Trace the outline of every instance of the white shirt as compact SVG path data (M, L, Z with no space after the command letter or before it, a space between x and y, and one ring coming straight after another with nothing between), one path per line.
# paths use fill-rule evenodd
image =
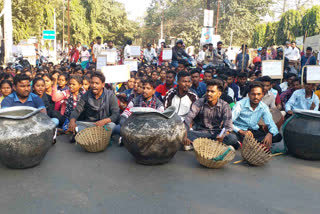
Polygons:
M188 96L186 95L180 98L179 96L175 95L173 99L172 98L172 102L171 106L175 106L176 107L176 111L177 115L178 115L182 118L183 122L185 117L186 117L190 110L192 103L192 102Z
M284 53L286 58L287 57L290 61L291 59L291 57L292 47L290 46L287 48L288 47L284 48Z
M232 88L228 87L228 94L227 92L228 96L230 96L232 99L233 101L235 99L235 95L234 92Z
M94 44L93 48L93 52L96 59L101 53L103 49L104 51L104 45L102 44L98 45L100 44Z
M288 88L288 82L284 82L279 85L282 91L283 92L287 90Z
M294 61L300 60L301 57L300 52L300 51L296 46L293 50L292 48L291 55L291 60L296 60Z
M156 58L157 56L157 55L154 49L152 47L150 50L146 49L144 50L144 54L143 54L147 62L151 62L155 56Z
M318 63L320 66L320 51L317 56Z
M131 54L131 46L130 45L126 45L124 51L124 58L126 59L130 58Z
M199 63L203 62L205 58L205 53L202 49L199 53L197 60Z

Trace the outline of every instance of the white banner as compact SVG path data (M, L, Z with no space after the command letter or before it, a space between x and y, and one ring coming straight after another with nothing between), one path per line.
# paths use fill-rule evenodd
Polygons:
M214 12L213 10L209 10L205 9L204 12L204 24L202 24L206 27L213 27L213 22Z
M126 59L124 62L124 65L129 65L129 70L132 71L138 71L138 64L137 60Z
M115 83L126 82L129 80L130 76L129 65L117 65L115 66L103 66L101 70L104 75L106 79L105 83Z
M172 49L170 48L164 48L163 50L162 59L165 60L172 60Z
M262 76L268 76L272 78L273 79L282 79L283 77L283 60L265 60L263 61L262 62Z
M130 55L136 57L140 57L141 55L141 51L140 46L132 46L130 47L131 49Z
M307 66L307 83L320 83L320 66Z

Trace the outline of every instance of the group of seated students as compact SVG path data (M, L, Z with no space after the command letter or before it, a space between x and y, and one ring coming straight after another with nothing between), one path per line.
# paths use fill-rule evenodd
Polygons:
M293 114L293 110L301 109L318 111L320 91L316 91L316 84L304 84L303 88L295 74L287 74L281 84L267 76L259 77L227 68L216 69L208 67L204 72L199 68L190 68L182 62L175 68L168 66L153 67L149 66L142 67L136 72L131 72L131 77L128 82L110 85L105 83L105 76L93 68L86 70L78 67L45 65L40 69L25 69L15 73L9 68L0 74L0 96L1 108L16 106L29 106L40 109L47 114L60 130L66 133L75 133L89 127L100 126L113 130L113 134L120 134L120 127L131 114L131 107L148 107L162 112L170 106L176 106L176 112L184 123L187 131L183 144L188 146L196 139L202 137L218 140L237 149L241 147L245 135L250 135L270 149L273 143L280 142L282 138L270 112L270 108L276 108L288 117ZM262 117L267 129L263 129L258 124Z

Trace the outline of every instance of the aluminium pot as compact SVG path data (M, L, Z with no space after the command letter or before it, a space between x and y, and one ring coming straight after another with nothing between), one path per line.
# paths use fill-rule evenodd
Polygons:
M124 145L129 152L136 158L136 162L140 164L149 165L163 164L169 162L180 148L186 133L185 126L180 117L175 112L175 107L169 107L165 112L161 113L151 108L142 107L131 108L132 114L121 127L121 134Z
M288 149L289 153L290 153L299 158L310 160L320 160L320 112L316 111L306 110L294 110L294 114L284 123L283 129L284 141Z
M0 161L9 168L29 168L38 165L45 156L52 144L55 129L55 125L47 115L39 111L41 110L30 107L21 106L17 107L13 107L2 109L0 109Z

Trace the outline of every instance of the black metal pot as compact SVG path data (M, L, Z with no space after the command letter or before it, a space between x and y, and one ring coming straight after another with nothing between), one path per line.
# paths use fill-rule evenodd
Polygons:
M153 109L149 108L132 108L132 114L122 126L121 129L121 134L123 142L128 151L136 158L137 163L148 165L153 165L166 163L171 160L181 146L183 139L186 134L186 129L180 117L175 112L175 108L170 106L164 113L160 113Z
M284 141L287 147L289 152L295 156L303 159L312 160L320 160L320 113L318 112L307 110L295 110L294 115L287 120L283 127Z
M40 110L30 107L10 107L12 108L1 109L0 112L0 159L3 164L11 168L29 168L38 165L45 156L51 146L55 128L55 125L47 115L39 112Z

